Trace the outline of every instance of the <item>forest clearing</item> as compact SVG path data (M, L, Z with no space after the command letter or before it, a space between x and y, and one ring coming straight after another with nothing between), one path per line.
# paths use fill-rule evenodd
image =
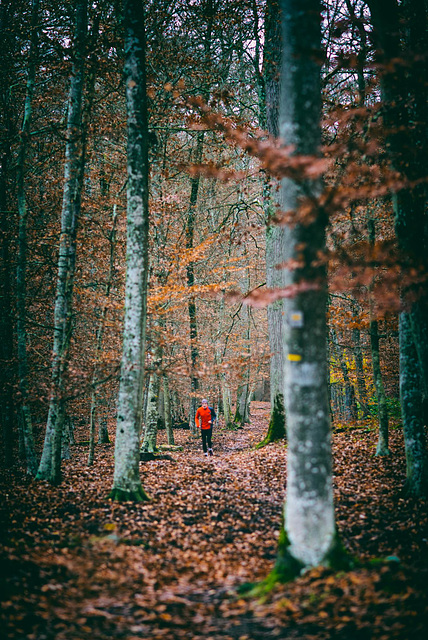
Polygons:
M173 639L178 638L252 640L267 638L425 640L428 610L427 501L403 498L402 489L405 477L402 430L397 426L391 429L391 457L374 457L377 434L370 422L355 429L343 428L333 434L334 485L338 531L346 548L362 565L347 572L315 567L290 584L278 585L263 598L247 598L238 593L241 585L265 579L275 561L285 487L286 441L255 449L267 429L269 403L251 403L251 424L236 431L218 428L214 435L214 458L203 458L199 439L192 438L188 430L176 430L176 440L184 449L170 453L170 459L140 463L142 479L152 498L148 503L117 503L107 499L113 472L113 449L108 445L97 445L95 466L86 467L87 444L74 446L72 458L64 465L64 482L57 488L30 480L22 468L11 476L2 476L1 551L2 596L1 623L5 638L35 640ZM160 443L165 442L165 432L160 432Z

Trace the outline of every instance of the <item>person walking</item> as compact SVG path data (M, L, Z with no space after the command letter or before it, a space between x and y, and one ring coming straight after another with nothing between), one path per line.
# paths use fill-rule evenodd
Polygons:
M213 455L212 442L212 430L216 415L214 408L208 406L208 402L206 399L202 399L201 405L196 412L195 419L196 427L201 429L202 442L203 450L205 457L211 456Z

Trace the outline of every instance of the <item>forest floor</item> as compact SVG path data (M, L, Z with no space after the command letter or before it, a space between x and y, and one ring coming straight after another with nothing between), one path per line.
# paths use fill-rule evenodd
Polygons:
M427 502L407 499L402 495L405 467L402 433L398 428L391 429L391 457L374 457L377 436L372 424L365 428L337 430L334 434L334 486L339 534L348 551L362 563L349 573L315 568L289 584L279 585L262 599L242 597L237 589L244 583L262 580L273 568L284 497L286 453L285 443L272 444L258 451L254 447L266 433L270 405L252 402L252 422L242 430L229 431L217 427L214 437L215 457L204 459L199 442L184 430L175 430L176 441L184 450L171 453L169 459L140 463L142 483L153 499L148 503L114 503L106 498L113 482L113 446L97 446L95 466L86 467L87 445L74 445L72 459L64 463L64 482L57 488L27 478L23 469L1 476L0 624L4 638L34 640L180 639L211 640L305 639L420 640L427 638L428 604ZM375 566L368 563L375 558L384 560ZM165 434L161 431L158 441L165 442Z

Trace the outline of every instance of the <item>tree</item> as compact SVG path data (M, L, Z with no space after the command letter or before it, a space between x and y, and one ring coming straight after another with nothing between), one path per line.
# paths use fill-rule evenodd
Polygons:
M107 303L112 285L114 269L116 234L117 210L116 204L113 209L113 225L109 236L110 252L109 269L106 283L105 284L105 293L106 301L103 306L96 334L96 352L92 380L92 385L90 415L89 444L88 465L92 465L94 460L95 444L95 420L96 416L99 369L99 365L101 357L103 337L108 309ZM99 433L99 443L109 443L109 438L107 429L102 429L100 424Z
M409 495L420 496L426 494L428 483L428 462L426 449L422 407L422 388L417 352L415 347L410 315L407 311L403 311L400 316L400 393L406 456L406 481L405 490Z
M76 25L75 30L74 59L69 92L67 127L66 156L64 170L64 185L61 220L61 235L59 251L56 295L54 317L54 332L49 410L42 456L37 473L37 480L48 480L53 483L59 483L61 474L61 443L65 414L65 396L64 379L68 364L72 327L72 310L76 255L76 236L81 207L81 198L85 157L85 148L82 124L82 110L87 22L87 0L77 0L75 13Z
M284 403L283 378L284 367L283 334L283 301L279 299L268 306L267 312L270 348L271 353L270 368L270 390L271 412L269 427L266 436L259 446L281 439L286 435L286 424ZM280 0L268 0L266 4L264 60L264 71L266 106L266 121L268 132L275 138L279 138L278 119L281 61L280 57L281 27ZM280 267L283 257L284 249L285 231L284 227L275 223L277 208L280 204L277 191L278 185L274 182L267 191L266 196L267 204L266 221L267 225L266 238L266 282L268 287L283 287L283 271Z
M282 208L286 212L295 211L291 224L287 227L283 261L289 265L284 275L287 284L296 294L284 300L284 333L285 359L284 395L287 420L288 453L287 458L287 481L284 528L280 538L280 548L274 573L282 579L292 578L301 568L330 563L337 542L333 502L329 404L328 400L326 326L327 286L325 263L321 258L325 250L326 216L319 204L321 184L319 179L298 180L286 176L281 183ZM318 157L320 150L320 3L316 0L281 0L283 54L281 75L280 136L284 144L293 145L293 153Z
M39 13L39 0L33 0L31 16L31 39L27 73L27 80L24 115L20 133L20 142L16 167L17 197L19 220L19 229L18 238L19 245L17 271L17 334L20 404L20 415L27 466L27 472L32 475L36 475L38 465L34 442L31 412L28 402L28 369L27 346L27 303L26 299L27 257L28 248L27 243L27 204L25 190L25 171L32 113L32 104L34 92L38 43Z
M426 274L428 270L428 229L426 199L426 166L425 159L427 139L426 34L427 2L414 3L406 1L399 6L395 0L369 0L378 60L380 66L384 121L387 131L386 148L392 168L400 174L405 186L393 194L396 233L406 271L413 269ZM418 450L423 438L422 430L427 418L428 394L428 289L426 281L407 284L402 290L403 308L400 318L400 374L401 404L407 455L419 459L424 469L407 477L407 489L416 495L426 494L428 487L427 455L421 456ZM423 403L412 401L419 392L419 384L424 399ZM416 385L413 391L409 390L412 382ZM413 348L408 342L413 338ZM411 61L407 59L409 55L413 57ZM415 447L414 454L409 453Z
M1 41L0 88L1 123L3 132L0 141L0 240L1 244L0 277L0 415L4 449L4 462L7 467L11 466L13 461L13 434L16 421L13 390L14 382L13 362L14 348L12 337L14 328L13 307L13 238L15 231L12 221L12 201L11 192L13 160L11 145L17 131L14 115L13 97L10 88L16 77L16 62L21 56L17 34L20 16L15 14L15 6L10 2L1 2L0 7L0 37Z
M144 8L142 0L124 0L125 56L124 73L127 115L127 176L127 263L125 297L125 316L116 431L114 479L110 497L115 500L147 500L148 496L142 487L139 472L139 445L142 415L142 399L144 380L147 298L149 209L148 204L148 136L146 86Z

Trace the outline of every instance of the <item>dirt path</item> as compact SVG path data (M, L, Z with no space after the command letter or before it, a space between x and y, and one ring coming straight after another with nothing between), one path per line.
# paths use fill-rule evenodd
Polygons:
M405 470L401 432L391 432L392 458L380 461L373 457L376 434L370 431L343 432L335 436L335 488L338 528L348 550L363 559L393 555L401 559L377 569L362 567L347 574L315 569L290 585L281 586L263 602L243 599L235 591L242 583L264 579L274 564L284 496L286 452L283 442L256 451L253 446L266 434L269 405L252 403L252 424L236 432L215 429L213 459L202 456L201 443L184 430L175 431L177 444L183 444L183 451L171 453L171 459L141 463L142 483L153 499L145 504L113 503L106 498L113 476L113 447L97 447L95 467L86 467L86 446L76 446L73 458L64 465L64 481L58 489L29 480L22 471L2 480L0 488L4 497L1 512L3 548L0 553L2 602L0 622L6 638L36 640L105 640L109 639L145 640L190 638L194 640L284 638L409 640L425 638L427 568L426 537L427 503L410 503L399 496Z

